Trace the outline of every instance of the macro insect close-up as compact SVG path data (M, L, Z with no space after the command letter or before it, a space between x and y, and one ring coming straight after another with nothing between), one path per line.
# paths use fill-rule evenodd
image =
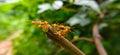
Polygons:
M120 8L120 0L0 0L0 55L120 55Z

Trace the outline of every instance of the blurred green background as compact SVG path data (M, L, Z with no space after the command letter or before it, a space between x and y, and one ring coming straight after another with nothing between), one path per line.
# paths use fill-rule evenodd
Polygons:
M15 37L13 40L13 51L14 55L68 55L69 53L64 50L63 51L59 51L62 49L54 43L49 39L47 38L45 33L35 25L33 25L32 26L31 21L40 20L45 21L45 20L51 23L56 23L64 25L71 25L71 31L70 33L66 35L66 38L70 40L77 39L81 37L92 38L92 29L93 25L97 19L99 14L102 10L106 10L105 16L103 20L100 22L99 29L100 34L103 36L102 39L102 43L106 50L108 54L109 55L120 55L120 1L118 0L113 0L115 1L109 0L101 0L101 2L98 6L98 1L100 0L93 0L94 3L89 3L91 2L85 3L84 2L86 1L80 1L84 3L77 3L66 1L60 1L64 4L59 9L55 9L53 6L54 9L49 8L40 13L41 12L37 12L43 9L40 9L39 5L48 3L52 6L53 5L55 1L53 0L14 0L0 0L0 41L2 41L6 39L11 37ZM98 53L94 44L94 43L87 41L83 40L79 40L81 41L74 42L75 45L88 55L98 55ZM48 7L43 7L46 8Z

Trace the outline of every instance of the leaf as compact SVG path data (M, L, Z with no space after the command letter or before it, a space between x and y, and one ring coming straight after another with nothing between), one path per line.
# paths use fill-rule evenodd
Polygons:
M54 1L52 5L49 3L45 3L38 6L39 9L41 9L37 12L40 13L41 13L45 11L50 9L51 10L56 10L60 9L63 5L63 2L61 1Z
M19 0L0 0L0 4L6 4L19 2Z
M114 2L115 1L117 0L107 0L103 2L100 6L101 7L105 7L110 4Z
M86 16L86 14L82 13L84 14L77 14L70 18L70 19L66 22L72 26L77 24L81 24L79 25L84 26L90 23L90 20L85 18Z
M75 0L73 3L76 5L81 5L85 6L83 5L91 7L92 9L99 13L101 12L98 4L93 0Z
M39 7L38 13L41 13L51 8L50 4L49 3L45 3L38 6L38 9Z
M52 5L52 7L56 10L60 9L63 5L63 2L61 1L55 1Z
M103 29L103 28L108 26L108 24L106 23L102 23L99 25L99 29Z

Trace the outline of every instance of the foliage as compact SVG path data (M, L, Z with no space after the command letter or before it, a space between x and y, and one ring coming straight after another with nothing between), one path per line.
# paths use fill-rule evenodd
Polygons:
M14 55L55 55L53 54L61 55L65 55L69 54L65 51L66 50L59 52L60 48L56 45L51 40L47 38L45 34L42 30L31 24L31 21L36 20L45 20L51 23L56 23L66 25L71 25L72 28L70 33L66 35L66 38L70 39L68 40L73 40L74 38L78 39L77 38L83 37L92 38L92 29L93 25L97 19L100 12L101 12L104 10L106 10L105 16L103 20L101 22L99 26L99 30L102 36L102 43L106 50L108 54L109 55L119 55L120 53L120 47L119 49L120 44L119 42L120 40L119 35L120 37L119 31L120 33L120 21L119 17L120 13L119 8L120 10L120 1L116 0L115 1L109 0L102 0L101 5L99 5L97 0L95 1L82 0L80 1L81 3L79 4L75 2L63 1L64 5L59 9L58 10L54 10L48 9L41 13L37 13L40 9L37 7L42 4L49 3L52 5L54 2L54 0L49 1L43 0L32 0L34 1L26 0L19 0L21 1L15 3L1 4L0 2L0 40L3 40L9 37L17 31L21 31L23 33L18 33L21 34L17 37L13 39L14 46L13 47L14 51ZM96 48L96 46L91 42L83 40L79 40L81 41L74 42L75 45L88 55L98 55ZM94 5L89 5L89 2L92 3ZM88 1L88 3L83 3L87 1ZM76 38L76 35L77 36L79 37Z

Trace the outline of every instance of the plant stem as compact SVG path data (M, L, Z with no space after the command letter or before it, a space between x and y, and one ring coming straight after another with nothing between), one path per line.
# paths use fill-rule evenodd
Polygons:
M59 37L56 33L56 30L55 30L51 28L49 29L48 30L46 33L48 37L49 38L59 45L60 46L62 46L64 48L73 55L85 55L85 53L84 53L74 45L68 40L62 36Z
M94 42L97 48L99 55L107 55L107 53L104 48L102 44L100 39L101 35L99 33L99 29L98 28L99 22L103 19L105 11L105 9L99 16L99 17L95 23L93 27L93 34Z

